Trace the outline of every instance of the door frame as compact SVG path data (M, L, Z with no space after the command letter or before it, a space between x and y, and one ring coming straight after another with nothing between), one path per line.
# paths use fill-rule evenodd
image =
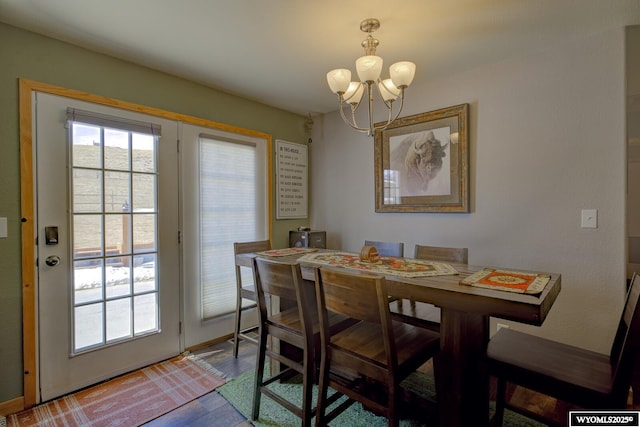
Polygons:
M19 79L19 126L21 205L22 313L23 329L23 396L22 409L30 408L38 403L38 386L37 311L36 238L35 196L33 154L34 150L32 96L33 92L41 92L93 103L147 114L164 118L266 139L270 148L273 139L269 134L224 124L112 98L25 79ZM272 164L273 153L270 149L271 154L268 158L269 193L268 202L268 234L271 239L273 225ZM182 277L180 277L182 294Z

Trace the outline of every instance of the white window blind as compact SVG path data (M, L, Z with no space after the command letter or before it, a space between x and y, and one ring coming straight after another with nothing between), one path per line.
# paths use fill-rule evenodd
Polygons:
M263 196L258 163L256 145L250 142L225 140L217 137L201 134L199 140L200 216L200 249L202 317L204 320L231 313L235 310L236 294L235 264L232 243L237 242L259 240L263 238L264 209L260 201Z
M83 110L69 107L67 110L67 121L91 124L104 127L116 129L120 129L142 134L160 135L161 131L161 126L157 124L139 121L120 117L116 117L92 111Z

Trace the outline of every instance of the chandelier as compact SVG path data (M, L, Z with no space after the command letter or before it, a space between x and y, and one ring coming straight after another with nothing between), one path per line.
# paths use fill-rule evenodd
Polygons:
M383 59L375 54L379 41L370 35L380 27L379 19L370 18L361 22L360 30L369 34L361 44L366 54L356 60L356 70L360 81L351 81L351 71L347 69L335 69L327 73L327 81L330 88L339 98L340 113L343 120L352 128L362 132L366 132L369 136L374 136L375 132L387 128L392 122L398 118L403 106L405 88L411 84L415 73L415 63L403 61L392 64L389 69L391 78L380 79L383 63ZM386 121L375 127L373 119L373 90L377 91L388 111L388 117ZM363 99L365 92L368 105L368 127L362 127L358 125L355 114ZM394 115L394 102L399 98L400 105ZM350 119L345 112L345 104L349 105L351 112Z

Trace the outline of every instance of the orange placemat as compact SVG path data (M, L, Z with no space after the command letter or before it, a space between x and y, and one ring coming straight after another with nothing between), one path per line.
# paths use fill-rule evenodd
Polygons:
M373 263L361 261L359 254L340 252L323 252L319 253L306 254L299 259L300 262L306 261L318 265L328 265L360 270L371 271L369 272L385 275L392 275L404 277L422 277L446 275L455 275L459 272L449 265L444 263L422 260L381 256L378 262Z
M314 248L297 248L293 248L277 249L259 252L256 254L260 255L274 257L280 257L292 255L297 254L302 254L310 252L314 252L318 250Z
M541 293L551 277L545 274L529 273L488 268L486 268L471 275L460 281L461 284L500 290L518 293L535 294Z

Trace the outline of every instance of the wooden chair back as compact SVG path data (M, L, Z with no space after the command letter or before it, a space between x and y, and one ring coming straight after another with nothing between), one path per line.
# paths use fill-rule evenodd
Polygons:
M456 248L442 247L419 245L415 245L414 258L417 259L422 259L446 262L454 262L466 264L468 263L468 248Z
M257 344L257 340L250 334L257 330L257 325L252 325L248 327L242 328L242 312L249 309L256 307L256 299L257 297L253 277L253 273L246 278L250 279L250 283L243 283L242 267L235 262L236 286L237 296L235 313L234 328L233 356L237 358L239 349L239 343L241 339ZM240 254L264 251L271 249L271 243L268 239L263 241L239 242L234 242L234 256ZM249 304L246 300L252 301Z
M313 286L306 285L303 281L299 265L254 257L253 262L259 312L259 338L254 385L254 392L251 419L256 421L259 417L261 397L265 395L301 418L303 427L310 427L315 410L312 403L312 386L315 376L315 348L314 321L317 317L315 301L308 301L306 287L313 296ZM296 372L302 373L302 401L301 405L287 399L267 386L276 381L288 379ZM267 357L281 364L279 372L272 374L266 379L264 369ZM280 310L271 310L268 306L269 297L278 297L280 302ZM302 354L295 352L291 353L283 350L287 345L302 349ZM277 338L280 344L279 348L270 347L271 338Z
M334 347L333 337L329 330L328 312L334 312L356 320L363 321L378 325L384 344L384 350L386 354L386 366L380 368L392 373L397 364L395 342L391 325L391 321L386 283L384 276L376 275L366 275L362 273L352 273L342 270L327 268L318 268L316 272L316 297L320 322L320 329L321 341L330 348ZM358 361L357 356L351 359L351 368L365 370L364 365ZM368 374L375 378L381 378L380 372L373 372L369 369Z
M440 347L440 335L431 331L404 323L391 321L385 276L349 272L343 269L322 267L316 270L316 297L320 322L320 333L322 350L318 391L317 425L328 425L330 421L354 401L360 402L367 408L388 418L389 426L398 426L399 418L402 380L436 354ZM329 330L328 316L337 314L351 318L357 322L342 330ZM329 411L330 402L343 395L350 398ZM327 391L329 387L337 391L330 398Z
M271 249L271 244L270 240L264 240L260 241L240 242L234 242L234 254L239 254L257 252L265 251Z
M372 246L376 248L380 256L400 257L404 257L404 243L386 242L369 240L365 240L364 243L365 246Z
M262 241L240 242L234 242L234 255L257 252L265 251L271 249L271 244L270 240L264 240ZM242 271L240 266L236 264L236 283L239 288L243 288L242 277ZM243 295L244 298L255 299L250 295Z
M311 319L307 316L308 311L304 307L312 307L313 303L308 300L306 292L302 290L303 281L299 264L294 264L282 262L256 257L254 261L256 286L258 297L259 316L262 323L278 323L279 316L270 316L268 308L268 297L276 297L280 298L280 306L295 306L302 328L299 332L308 332L307 336L312 333L311 328ZM284 303L283 300L289 300L291 304ZM288 327L286 324L281 326Z
M640 276L635 272L632 277L626 298L625 304L611 349L610 358L611 362L614 367L613 389L613 394L617 396L615 400L621 399L622 402L627 396L637 359L640 354L639 350L640 344L639 340L640 336Z

